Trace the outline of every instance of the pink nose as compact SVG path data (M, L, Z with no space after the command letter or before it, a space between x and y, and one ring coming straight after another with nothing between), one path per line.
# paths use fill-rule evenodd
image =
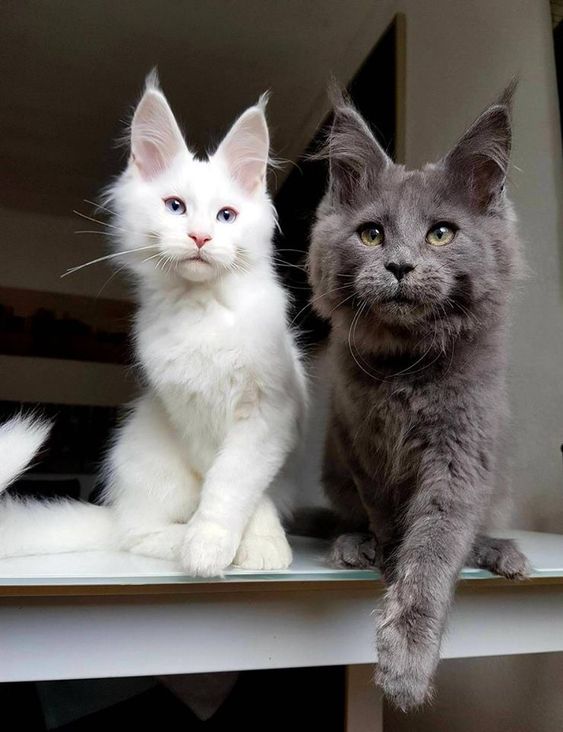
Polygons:
M207 242L211 240L212 237L207 234L195 233L189 233L188 235L196 244L200 250Z

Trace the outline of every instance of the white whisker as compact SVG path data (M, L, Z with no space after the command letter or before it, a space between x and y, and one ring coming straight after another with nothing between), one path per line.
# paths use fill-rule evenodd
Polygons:
M95 234L103 236L107 236L107 232L106 232L102 230L77 230L72 233L81 235L82 234Z
M118 252L107 255L68 269L60 276L63 278L84 268L91 265L122 256L145 250L154 249L157 245L151 245L131 250L126 250L122 252Z
M371 378L379 381L379 379L365 369L356 356L354 352L353 344L355 344L355 327L365 308L365 303L363 303L353 317L349 330L348 337L348 345L350 353L358 368Z
M294 317L291 322L291 325L294 325L296 321L300 316L306 310L311 307L313 303L329 294L337 291L346 289L350 288L353 284L348 284L333 288L328 290L328 291L321 293L310 300Z
M115 215L115 212L103 205L95 202L88 199L83 199L83 201L87 204L92 206L96 209L105 211L112 215Z
M77 210L73 210L73 213L84 219L97 224L113 229L120 231L124 231L122 227L111 224L87 215Z

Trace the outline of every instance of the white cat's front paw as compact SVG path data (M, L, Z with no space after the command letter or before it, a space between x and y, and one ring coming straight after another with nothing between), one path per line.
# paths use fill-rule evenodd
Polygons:
M292 552L284 532L280 532L270 535L249 535L244 537L239 547L233 564L240 568L258 570L275 570L286 569L290 566L292 559Z
M225 569L231 565L237 549L238 539L227 529L221 525L213 522L200 520L192 520L188 526L184 542L181 551L181 560L184 570L192 576L211 577L223 575Z

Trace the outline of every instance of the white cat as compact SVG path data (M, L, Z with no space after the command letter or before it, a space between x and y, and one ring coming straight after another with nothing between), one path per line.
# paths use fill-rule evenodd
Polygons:
M25 503L4 499L0 504L0 556L116 547L155 557L179 559L186 572L199 576L219 575L232 563L248 569L284 569L291 563L291 552L269 491L275 482L282 482L285 462L296 443L306 404L306 383L297 348L287 324L287 298L274 273L271 248L276 216L266 189L269 138L262 100L241 115L209 160L197 160L189 150L154 74L150 76L131 125L131 156L126 170L108 192L107 203L114 213L113 230L120 257L134 276L139 307L134 325L136 352L146 389L117 433L105 465L106 506L98 507L70 501L51 504Z

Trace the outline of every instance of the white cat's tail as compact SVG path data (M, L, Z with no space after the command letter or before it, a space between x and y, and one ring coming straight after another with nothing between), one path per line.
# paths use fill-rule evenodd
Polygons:
M116 534L113 523L111 510L107 507L94 505L71 499L39 500L29 500L7 497L0 499L0 558L82 551L117 549Z
M0 498L0 557L11 557L38 554L115 548L115 534L110 510L106 507L97 506L73 500L36 501L4 496ZM0 494L25 470L48 436L50 424L32 417L16 417L0 426Z
M46 422L31 416L17 416L0 426L0 493L6 489L27 467L46 439L50 430L50 424Z

